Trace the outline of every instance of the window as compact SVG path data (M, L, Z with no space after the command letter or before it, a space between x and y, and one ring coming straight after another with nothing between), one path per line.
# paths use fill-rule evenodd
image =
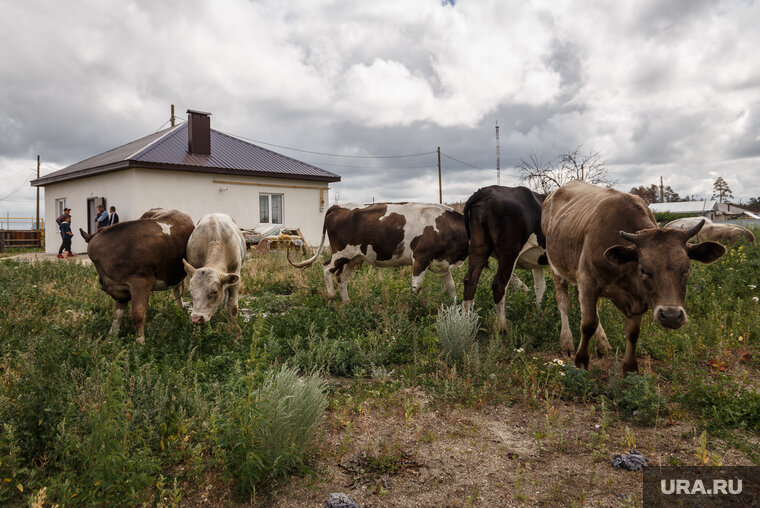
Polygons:
M63 199L56 199L55 204L56 214L56 218L63 214L64 213L64 209L66 206L66 198L61 198Z
M259 197L260 223L283 224L283 194L260 194Z

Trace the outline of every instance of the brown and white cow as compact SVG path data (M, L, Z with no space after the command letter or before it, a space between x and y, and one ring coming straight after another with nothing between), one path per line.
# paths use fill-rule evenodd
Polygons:
M333 274L337 277L341 297L344 303L348 302L347 282L353 270L363 262L382 267L413 266L412 288L419 292L428 268L439 274L452 299L456 300L456 290L450 269L461 265L467 256L468 242L462 214L445 205L413 203L378 203L366 205L353 204L334 205L328 209L325 216L322 239L317 253L309 259L292 265L299 268L310 266L318 259L325 245L325 235L329 238L332 255L323 267L328 297L334 297Z
M734 244L743 238L754 246L756 242L753 232L743 227L732 224L713 223L709 218L701 217L688 217L669 222L663 227L686 230L693 228L701 219L706 222L699 231L694 239L698 242L709 241L726 241L729 246Z
M199 325L209 321L219 307L225 304L233 318L238 314L238 294L240 283L240 272L245 256L245 240L238 226L229 215L221 213L212 213L201 218L190 236L187 246L187 258L183 261L186 272L190 277L189 286L192 302L190 321L194 324Z
M490 256L495 256L498 262L497 271L492 284L493 296L501 326L506 328L505 301L506 288L510 281L514 284L520 282L513 274L515 266L533 270L536 303L539 309L545 289L544 268L546 261L544 236L541 230L541 206L545 196L536 193L525 187L515 187L490 186L480 189L471 196L465 204L464 215L469 241L469 266L464 281L464 309L469 312L481 272L486 265Z
M194 228L193 222L189 215L179 211L155 208L146 212L137 220L123 222L104 228L91 235L80 229L80 233L88 244L87 253L98 271L101 288L115 300L114 319L108 336L117 335L127 303L132 300L132 318L139 343L144 344L144 325L150 291L173 289L178 307L182 310L182 291L185 272L183 265L188 240Z
M678 329L688 321L684 306L691 259L709 264L721 257L726 249L718 243L708 242L692 245L686 242L702 228L701 222L690 230L659 229L652 213L641 197L607 188L601 188L584 182L574 181L551 193L543 203L542 228L546 237L547 254L555 282L557 303L562 317L561 350L570 355L574 346L568 323L568 282L577 285L581 314L581 340L575 355L575 366L589 368L588 344L591 337L601 329L597 311L597 300L601 297L609 298L625 316L625 335L627 343L622 365L623 373L637 371L636 346L643 315L651 308L655 320L666 328ZM610 349L608 343L599 349Z

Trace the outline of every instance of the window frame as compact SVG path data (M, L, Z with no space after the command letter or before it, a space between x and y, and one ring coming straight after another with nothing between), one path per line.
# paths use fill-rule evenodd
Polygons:
M259 193L259 224L284 225L284 193ZM273 205L273 196L280 196L279 216L280 222L275 222L274 220ZM267 214L266 221L262 220L262 198L266 196L267 208L266 210Z

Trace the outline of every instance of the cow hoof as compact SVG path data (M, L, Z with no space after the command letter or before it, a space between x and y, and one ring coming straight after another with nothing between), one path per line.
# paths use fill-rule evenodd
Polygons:
M136 340L136 342L140 344L140 345L144 345L145 343L145 338L141 336L138 336Z
M576 354L575 360L575 364L576 368L581 368L585 370L588 370L589 366L589 356L581 357L577 355Z

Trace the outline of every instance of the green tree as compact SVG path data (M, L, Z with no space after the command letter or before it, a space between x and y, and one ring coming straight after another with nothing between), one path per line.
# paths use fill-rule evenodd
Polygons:
M648 187L642 186L632 188L630 193L637 195L646 201L648 204L653 203L661 202L660 189L658 185L654 184ZM663 189L664 198L664 202L672 202L681 201L680 195L669 186L665 186Z
M718 198L719 202L724 202L730 198L734 198L732 192L728 184L722 177L718 177L715 181L713 185L713 191L712 198Z

